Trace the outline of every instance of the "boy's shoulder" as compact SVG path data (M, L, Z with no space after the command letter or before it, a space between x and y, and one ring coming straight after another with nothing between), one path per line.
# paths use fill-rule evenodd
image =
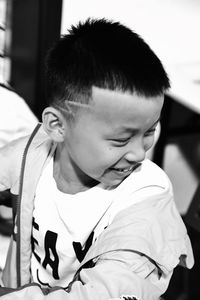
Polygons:
M143 207L146 212L149 216L149 208L153 205L158 205L155 203L160 203L161 199L165 202L171 201L173 198L173 190L172 185L168 177L164 171L158 166L150 160L147 159L142 162L140 166L135 170L115 189L114 194L114 202L112 206L113 217L118 212L126 208L133 206L135 211L136 204L139 209Z
M143 187L152 186L159 187L163 189L165 189L171 187L171 183L167 175L164 170L160 168L160 167L150 160L149 159L145 159L138 168L131 173L123 182L122 185L130 185L135 189L140 189Z
M18 177L21 169L22 160L24 156L31 154L31 158L32 160L35 156L37 159L38 155L38 152L42 150L40 149L42 148L47 152L49 145L51 142L41 126L37 125L38 129L32 137L30 136L32 135L25 136L15 140L0 148L0 163L1 167L0 172L0 178L8 176L13 178ZM46 143L46 141L50 141L50 143Z

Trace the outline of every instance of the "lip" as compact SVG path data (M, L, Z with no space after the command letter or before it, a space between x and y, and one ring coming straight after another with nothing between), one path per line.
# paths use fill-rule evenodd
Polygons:
M126 167L128 166L121 168L109 168L113 171L114 171L119 174L128 174L130 173L137 168L140 164L139 163L134 165L133 165Z

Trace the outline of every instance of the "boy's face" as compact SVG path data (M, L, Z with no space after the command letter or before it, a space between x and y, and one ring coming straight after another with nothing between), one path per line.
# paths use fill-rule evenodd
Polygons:
M140 162L145 158L145 153L153 145L155 129L159 119L163 102L163 96L148 98L134 94L130 94L93 87L92 96L92 100L88 108L82 108L76 121L72 124L68 124L65 135L65 141L57 146L60 153L60 168L63 178L66 182L89 187L96 182L100 182L110 186L118 185L124 178L128 176L137 165Z

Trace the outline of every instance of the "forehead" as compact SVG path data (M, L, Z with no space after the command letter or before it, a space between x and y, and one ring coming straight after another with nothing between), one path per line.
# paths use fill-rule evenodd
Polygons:
M133 121L133 119L137 119L143 117L147 119L159 117L161 109L163 104L164 96L150 97L146 98L145 96L140 96L136 94L124 93L120 91L113 91L96 87L92 87L92 99L91 103L93 115L97 118L103 119L109 122L114 118L115 119L121 120Z
M113 91L106 89L96 87L92 87L92 98L86 109L81 110L79 121L79 125L86 130L86 128L90 130L90 126L106 131L113 130L120 132L126 130L142 129L146 130L151 126L159 119L161 110L163 103L163 96L155 97L149 97L139 96L136 94L124 93L120 91Z

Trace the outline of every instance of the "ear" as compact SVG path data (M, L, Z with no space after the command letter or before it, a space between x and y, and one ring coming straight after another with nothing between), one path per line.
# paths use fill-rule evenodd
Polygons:
M44 129L49 136L50 136L53 141L58 142L63 142L65 138L66 122L64 117L59 110L56 109L52 107L48 107L44 109L42 116L43 125Z

